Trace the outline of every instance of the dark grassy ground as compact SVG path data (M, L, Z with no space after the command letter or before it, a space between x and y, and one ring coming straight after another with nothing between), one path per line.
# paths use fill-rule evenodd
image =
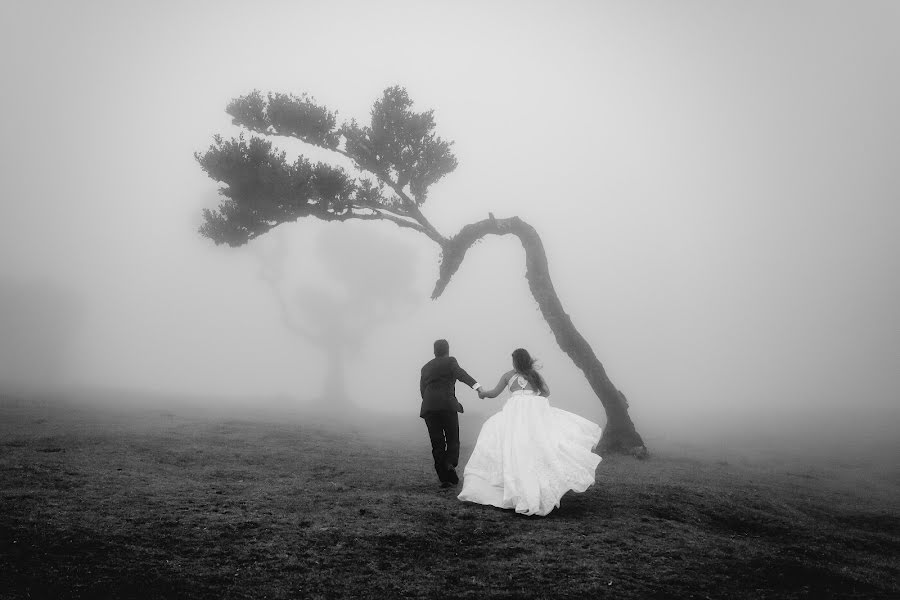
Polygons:
M6 400L0 407L0 598L486 598L900 598L900 517L897 510L900 479L895 462L878 469L864 463L833 465L767 460L699 459L661 449L648 461L610 455L598 469L598 484L583 494L567 494L560 508L544 519L458 502L454 492L437 488L424 428L414 417L388 439L305 419L217 418L176 413L107 411ZM469 438L462 455L472 452Z

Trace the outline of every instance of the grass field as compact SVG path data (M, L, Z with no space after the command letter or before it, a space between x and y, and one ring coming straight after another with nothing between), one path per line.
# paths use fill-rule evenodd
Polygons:
M457 501L454 490L440 490L433 473L425 428L414 416L390 429L373 416L356 428L310 417L216 416L198 411L117 411L6 399L0 408L0 597L5 598L716 598L900 598L900 475L896 461L833 463L693 454L673 448L656 448L648 461L609 455L598 468L598 483L584 494L567 494L560 508L543 519ZM468 422L462 457L467 458L477 427Z

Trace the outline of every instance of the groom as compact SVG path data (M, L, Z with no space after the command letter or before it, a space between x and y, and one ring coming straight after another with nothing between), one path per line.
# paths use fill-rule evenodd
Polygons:
M455 386L457 379L475 389L481 388L479 383L460 367L455 357L449 356L449 343L444 338L434 341L434 358L422 367L420 381L420 392L422 399L420 417L425 420L431 443L435 469L443 487L449 487L458 483L459 479L455 469L458 463L460 449L458 415L464 409L455 396Z

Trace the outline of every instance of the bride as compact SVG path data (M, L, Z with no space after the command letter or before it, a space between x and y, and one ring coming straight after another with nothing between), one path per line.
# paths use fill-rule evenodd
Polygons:
M495 388L488 391L479 390L479 397L495 398L507 387L511 393L501 411L489 418L482 427L472 454L464 470L464 484L458 499L512 510L527 515L546 515L559 506L561 497L568 491L582 492L595 482L595 470L602 458L592 452L600 440L601 429L598 425L575 414L550 406L548 401L549 387L543 377L535 370L534 361L526 350L519 348L512 353L513 369L504 374Z

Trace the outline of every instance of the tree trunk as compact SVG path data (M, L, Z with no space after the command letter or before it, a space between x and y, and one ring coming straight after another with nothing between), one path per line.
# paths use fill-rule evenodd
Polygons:
M583 373L605 409L607 420L599 446L600 452L617 452L634 454L639 457L646 456L647 450L628 413L628 403L624 395L611 382L603 366L587 342L574 326L569 316L565 313L551 281L545 250L536 230L519 218L495 219L492 215L490 219L471 224L462 228L459 233L444 244L439 278L432 295L433 299L439 297L461 264L467 250L478 240L487 235L516 235L520 240L526 253L526 276L532 293L544 318L550 327L560 347Z
M344 362L345 358L342 349L338 346L325 346L326 353L327 367L324 389L325 402L332 408L345 409L349 404L349 400L347 395L344 368Z

